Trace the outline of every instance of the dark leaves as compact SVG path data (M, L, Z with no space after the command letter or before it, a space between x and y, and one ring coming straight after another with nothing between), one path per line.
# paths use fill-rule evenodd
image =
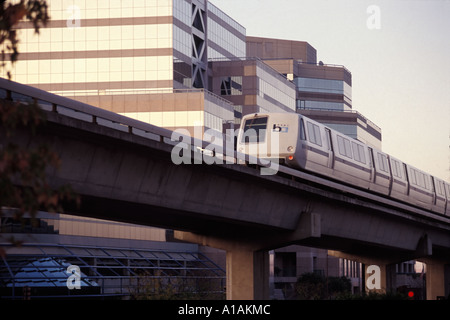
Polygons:
M6 52L3 48L1 55L2 61L0 66L3 68L7 68L7 61L10 61L12 65L18 59L19 53L18 47L19 43L18 33L16 29L18 24L23 21L29 21L33 26L36 34L38 34L41 27L46 25L49 19L47 2L44 0L21 0L20 2L12 4L10 1L0 1L0 44L6 48ZM7 69L8 78L11 79L11 71Z

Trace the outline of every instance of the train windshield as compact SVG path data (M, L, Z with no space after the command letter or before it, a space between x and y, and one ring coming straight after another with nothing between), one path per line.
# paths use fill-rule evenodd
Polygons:
M246 143L254 142L255 143L264 142L265 140L267 125L268 117L261 117L259 118L254 118L246 120L244 125L242 137L241 142Z

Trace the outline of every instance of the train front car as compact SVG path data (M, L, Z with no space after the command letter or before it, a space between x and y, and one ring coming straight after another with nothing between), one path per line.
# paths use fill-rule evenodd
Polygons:
M266 114L260 113L245 115L242 120L241 130L239 132L237 143L237 151L245 154L263 159L279 162L294 156L297 147L298 139L298 115L294 114L291 115L286 113L282 114L274 113Z

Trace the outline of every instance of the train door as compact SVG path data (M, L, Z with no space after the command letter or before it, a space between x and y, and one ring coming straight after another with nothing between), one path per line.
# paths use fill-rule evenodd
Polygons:
M334 150L332 141L331 130L327 128L325 128L329 154L328 165L329 168L333 169L334 167Z
M375 162L373 150L371 147L368 147L369 153L369 163L371 168L371 172L370 181L373 182L374 182L375 178Z
M406 194L408 197L410 194L410 178L407 166L404 162L403 164L403 168L405 175L407 185Z

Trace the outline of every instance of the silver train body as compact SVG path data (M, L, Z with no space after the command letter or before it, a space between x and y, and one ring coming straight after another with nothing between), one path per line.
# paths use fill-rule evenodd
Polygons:
M241 129L238 136L237 151L261 158L281 160L287 166L310 172L350 184L443 215L450 216L450 184L403 162L381 151L371 147L299 114L287 113L274 113L264 114L249 114L243 118Z

